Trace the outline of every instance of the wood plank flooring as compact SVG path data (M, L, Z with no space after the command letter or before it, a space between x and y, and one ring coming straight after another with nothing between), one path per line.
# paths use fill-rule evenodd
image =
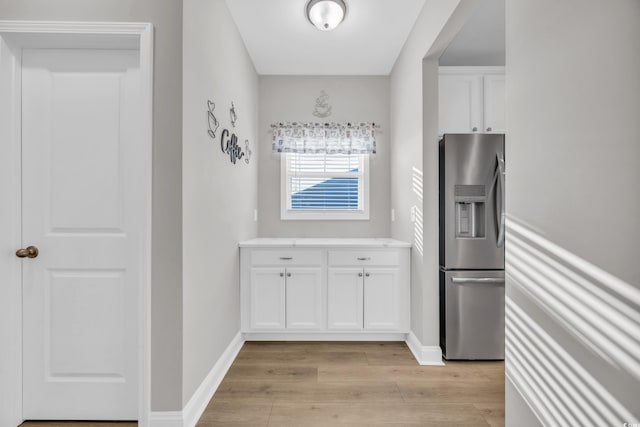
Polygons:
M504 426L504 362L448 362L446 367L419 366L405 343L303 342L246 342L199 422L197 427L232 426L463 426Z
M303 342L246 342L198 423L198 427L279 426L305 427L348 426L434 426L488 426L493 427L504 426L504 362L447 362L445 367L419 366L405 343ZM23 427L134 427L136 423L28 422Z

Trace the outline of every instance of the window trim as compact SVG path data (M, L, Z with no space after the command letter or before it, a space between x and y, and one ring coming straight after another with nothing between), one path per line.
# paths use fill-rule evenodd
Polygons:
M287 156L296 153L283 153L279 155L281 164L280 171L281 195L280 193L281 204L281 220L370 220L369 198L370 190L369 155L355 154L362 157L362 194L359 194L362 204L362 210L356 210L352 211L344 210L294 210L288 209L288 200L290 196L287 179Z

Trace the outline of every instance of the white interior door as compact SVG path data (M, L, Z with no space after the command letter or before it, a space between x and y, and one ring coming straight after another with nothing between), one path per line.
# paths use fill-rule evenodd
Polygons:
M37 258L23 260L23 415L25 419L134 420L138 415L138 300L141 287L143 250L141 227L144 223L145 189L137 172L145 157L139 138L140 91L139 52L134 50L24 49L22 59L22 237L23 247L34 245L40 250Z

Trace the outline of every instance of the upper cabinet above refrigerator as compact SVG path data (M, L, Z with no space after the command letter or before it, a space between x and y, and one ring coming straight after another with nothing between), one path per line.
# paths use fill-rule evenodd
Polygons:
M439 136L448 133L504 133L506 128L505 123L505 74L504 67L439 67Z

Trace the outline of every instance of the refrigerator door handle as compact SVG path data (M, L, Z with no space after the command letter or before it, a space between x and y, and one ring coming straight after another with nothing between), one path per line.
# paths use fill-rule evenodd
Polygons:
M499 191L496 192L496 206L498 203L497 197L500 196L499 210L497 205L496 209L497 221L499 229L497 240L497 247L501 247L504 245L505 237L505 166L504 157L501 156L501 153L496 153L497 161L497 168Z
M453 283L463 284L466 283L473 283L494 284L500 284L505 283L505 278L470 278L452 277L451 279Z

